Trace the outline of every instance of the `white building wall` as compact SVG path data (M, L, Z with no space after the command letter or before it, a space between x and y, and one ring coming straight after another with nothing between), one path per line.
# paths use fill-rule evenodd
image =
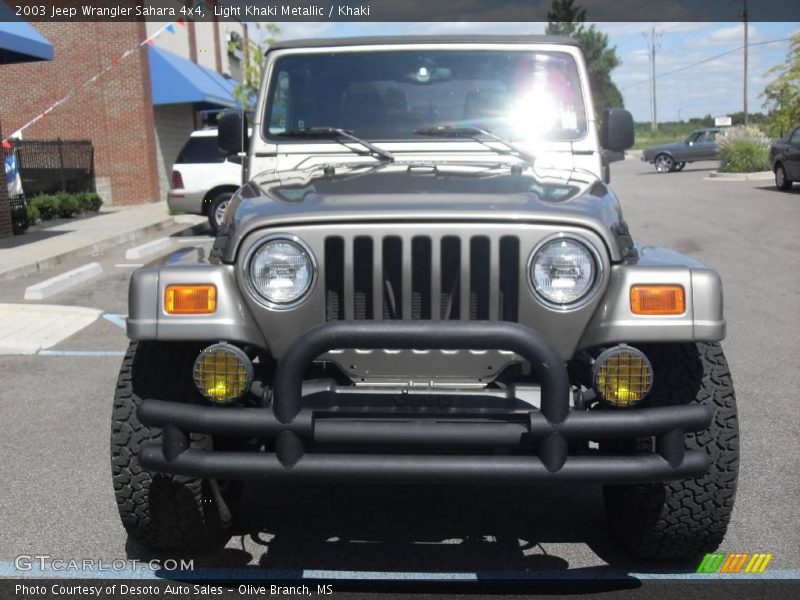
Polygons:
M197 63L212 70L216 70L216 51L214 41L214 28L216 24L212 22L199 22L195 24L195 36L197 51Z

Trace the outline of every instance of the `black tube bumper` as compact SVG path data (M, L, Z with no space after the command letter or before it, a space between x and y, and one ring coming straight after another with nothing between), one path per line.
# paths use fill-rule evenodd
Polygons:
M277 366L270 408L209 407L157 400L144 400L137 409L141 423L163 428L163 442L142 447L139 462L149 470L180 475L222 479L283 479L303 481L377 481L407 483L527 483L536 481L626 483L680 479L705 474L710 464L704 451L685 451L684 433L706 429L713 416L707 407L694 403L665 407L621 410L570 411L568 375L562 359L540 334L521 325L501 322L419 322L378 321L372 322L338 322L320 326L299 337ZM456 409L419 412L315 409L313 400L325 395L329 403L348 394L330 388L303 395L303 378L311 362L329 349L352 348L384 348L503 349L515 351L529 361L541 384L541 409L510 412ZM656 453L640 455L569 455L570 442L630 439L649 436L656 437ZM202 452L189 448L189 432L263 440L275 452ZM518 455L489 455L478 451L501 448L516 450ZM346 453L333 453L326 448L348 447ZM351 451L354 446L368 452Z

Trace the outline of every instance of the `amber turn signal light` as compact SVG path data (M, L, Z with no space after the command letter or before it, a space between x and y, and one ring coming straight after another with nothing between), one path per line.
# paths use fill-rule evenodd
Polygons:
M169 314L207 314L214 313L216 309L216 287L213 285L169 285L165 291L165 311Z
M636 285L631 287L630 300L632 314L645 315L679 315L685 313L685 294L683 286L677 285Z

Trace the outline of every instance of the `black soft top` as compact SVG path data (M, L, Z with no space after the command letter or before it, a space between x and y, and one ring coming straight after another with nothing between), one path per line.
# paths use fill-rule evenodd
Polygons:
M474 35L401 36L374 36L306 39L279 41L269 47L268 52L287 49L323 47L337 47L371 45L429 44L546 44L580 46L574 38L564 36L532 35L496 35L476 34Z

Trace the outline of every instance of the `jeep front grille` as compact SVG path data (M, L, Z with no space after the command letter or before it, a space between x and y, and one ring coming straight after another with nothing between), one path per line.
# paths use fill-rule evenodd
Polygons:
M323 274L326 298L326 320L412 319L417 320L493 320L517 321L518 313L520 246L519 239L513 235L498 237L445 235L441 236L419 235L402 237L394 235L376 236L356 235L352 237L332 236L325 238Z

